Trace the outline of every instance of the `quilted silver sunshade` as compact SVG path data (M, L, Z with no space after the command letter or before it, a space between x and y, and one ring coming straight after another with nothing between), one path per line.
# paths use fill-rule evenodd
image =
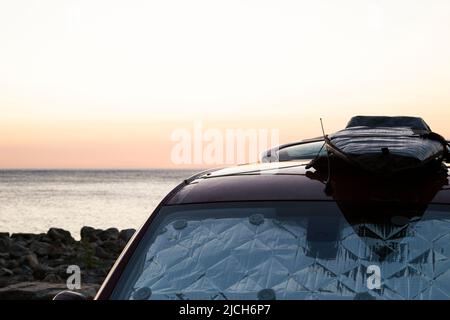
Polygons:
M304 214L279 215L275 208L247 208L210 211L207 217L193 210L182 214L175 212L166 216L154 231L151 241L143 253L142 265L127 295L131 299L376 299L448 299L450 295L450 221L447 206L430 206L423 216L411 217L393 216L385 223L366 223L350 224L339 211L335 203L329 203L324 210L335 214L317 215L319 209L304 209ZM375 266L380 272L380 284L378 288L368 288L369 272ZM301 212L301 204L296 203L296 211Z

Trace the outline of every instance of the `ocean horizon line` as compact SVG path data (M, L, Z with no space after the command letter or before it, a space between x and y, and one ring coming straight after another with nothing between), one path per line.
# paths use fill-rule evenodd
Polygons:
M77 167L70 168L48 167L38 168L26 167L22 168L18 167L19 168L0 168L0 171L168 171L172 170L183 171L181 170L188 171L200 171L211 168L183 167L179 168L169 167L149 167L135 168L133 167L129 168L125 167L108 167L76 168Z

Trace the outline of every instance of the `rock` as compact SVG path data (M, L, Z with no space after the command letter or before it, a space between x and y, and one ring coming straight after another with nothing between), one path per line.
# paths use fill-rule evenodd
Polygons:
M48 254L47 254L49 259L57 259L61 257L64 253L64 249L60 246L51 245L49 249Z
M6 260L6 267L9 269L13 269L19 266L19 261L14 259L8 259L10 260Z
M0 253L0 288L9 286L9 290L0 294L1 301L1 294L21 295L30 299L39 299L47 294L47 287L40 287L36 281L40 281L46 285L63 283L68 276L66 272L69 265L79 265L83 272L83 284L94 284L98 286L90 289L90 296L94 295L99 286L104 280L108 272L127 242L136 231L133 229L119 230L115 228L110 228L106 230L95 229L90 227L83 227L81 231L81 241L75 241L69 232L62 229L52 228L45 234L38 234L18 233L11 235L4 233L0 233L0 249L7 249ZM28 289L22 288L22 282L30 283L32 294Z
M11 244L11 240L8 233L0 233L0 253L4 253L8 252Z
M0 276L13 276L14 274L15 273L11 270L3 267L0 267Z
M49 267L58 267L64 264L65 260L63 258L60 258L56 259L50 259L47 263Z
M11 280L12 277L1 277L0 275L0 288L5 287L11 284L15 283L14 280Z
M90 285L88 286L83 286L85 287L81 289L84 296L88 298L88 299L92 299L96 296L97 292L100 288L100 286L96 285Z
M21 265L13 269L14 274L22 276L32 276L33 274L33 272L30 267L29 267L25 265Z
M65 283L58 284L54 283L42 282L23 282L21 283L14 284L1 288L0 289L0 300L51 300L57 294L62 291L68 290ZM75 291L84 294L88 299L92 299L95 295L99 288L99 285L94 285L84 284L80 290L73 290Z
M107 269L103 267L102 268L92 269L86 272L83 272L82 279L82 283L85 284L99 284L101 285L105 279L110 269L110 268Z
M35 241L31 243L30 247L29 247L31 251L40 256L45 256L52 252L52 247L50 244L43 242L37 241Z
M66 252L65 251L63 258L64 256L65 261L69 261L68 262L76 260L77 255L77 251L75 250L71 250Z
M9 238L0 238L0 251L1 253L5 253L8 252L11 244L11 242Z
M97 240L97 233L96 229L92 228L93 227L83 226L80 232L81 239L82 241L93 242Z
M31 233L15 233L11 235L11 239L15 242L16 242L20 241L25 243L32 240L36 237L36 235Z
M102 248L109 252L114 253L116 254L121 252L123 248L121 246L122 240L117 241L109 240L104 242L101 245Z
M63 229L57 228L50 228L46 235L50 236L48 237L54 241L61 242L67 244L73 243L75 241L71 235L70 232Z
M40 268L33 270L33 276L35 280L43 280L47 274L47 273L44 268Z
M46 233L43 233L39 234L36 240L40 242L49 243L53 243L53 241Z
M58 265L60 266L55 266L54 270L54 274L55 274L64 279L68 277L70 275L67 272L68 265Z
M98 257L97 256L93 256L89 262L86 266L88 268L94 268L101 264L102 260Z
M16 258L18 258L29 255L31 253L29 249L24 246L17 243L13 243L10 247L10 249L9 249L11 257Z
M127 242L129 241L136 231L135 229L125 229L121 231L119 235L119 238L124 241Z
M103 241L112 240L117 240L119 237L119 230L115 228L110 228L108 229L103 231L98 234L98 238Z
M64 283L64 280L56 274L52 273L51 273L49 274L48 274L44 277L43 282L56 283Z
M117 243L117 244L120 249L121 250L117 252L121 253L126 246L127 244L127 242L121 239L119 239Z
M26 265L28 265L32 270L36 270L41 269L41 266L37 257L35 254L30 254L25 257L25 261Z
M104 259L111 259L111 254L109 253L101 247L96 247L95 251L95 255L99 258Z

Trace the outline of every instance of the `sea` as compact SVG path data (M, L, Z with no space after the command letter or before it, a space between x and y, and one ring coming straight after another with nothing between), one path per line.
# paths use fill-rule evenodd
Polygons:
M62 228L71 232L74 238L79 239L80 229L84 226L90 226L103 229L114 227L120 229L133 228L137 229L141 226L164 197L169 192L181 182L199 170L175 170L154 169L150 170L0 170L0 232L19 233L42 233L53 227Z

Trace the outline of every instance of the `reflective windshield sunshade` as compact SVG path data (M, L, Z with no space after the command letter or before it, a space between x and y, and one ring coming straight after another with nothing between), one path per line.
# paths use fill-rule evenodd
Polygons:
M349 221L334 202L305 202L234 204L225 206L211 205L176 206L163 209L149 230L113 294L113 298L142 299L384 299L448 299L450 295L450 218L448 206L430 205L424 214L403 216L400 210L397 215L382 217L376 221Z

